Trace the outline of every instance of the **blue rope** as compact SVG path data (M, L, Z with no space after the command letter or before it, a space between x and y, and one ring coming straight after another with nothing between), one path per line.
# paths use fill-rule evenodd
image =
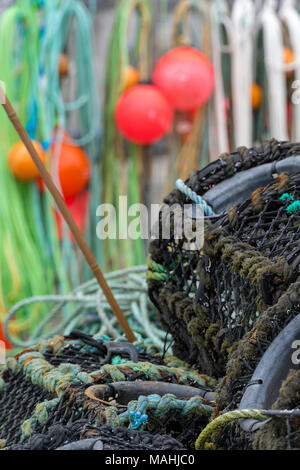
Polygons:
M176 180L176 185L177 189L183 193L189 198L197 204L199 204L203 210L205 214L205 215L210 216L216 216L216 215L212 208L208 205L204 199L195 192L190 189L181 179Z
M286 207L286 211L288 215L292 215L297 213L299 211L300 207L300 201L298 200L294 200L294 197L289 193L284 193L279 199L280 201L285 202L289 202L290 204Z

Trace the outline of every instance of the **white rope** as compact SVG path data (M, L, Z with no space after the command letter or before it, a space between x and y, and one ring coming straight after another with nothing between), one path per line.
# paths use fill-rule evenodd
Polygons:
M210 149L210 159L213 160L223 152L229 151L229 146L226 123L225 98L224 86L223 82L221 58L223 49L222 47L220 35L220 26L224 24L225 19L228 14L227 5L222 1L217 2L213 2L210 11L211 30L212 40L212 62L214 69L215 85L215 89L213 101L213 113L210 113Z
M6 337L15 346L24 348L32 345L43 339L47 339L55 335L67 335L74 329L85 326L88 316L92 315L93 333L118 338L122 335L118 322L104 296L97 282L93 279L77 287L68 295L48 295L29 298L17 303L8 313L4 322L4 329ZM106 275L106 279L114 294L116 299L132 328L137 334L142 336L144 342L153 344L158 350L162 351L166 334L158 324L154 307L148 297L148 291L146 275L147 266L139 266L114 272ZM45 318L41 320L36 330L26 339L14 338L10 333L10 323L20 310L38 303L42 305L54 304Z
M290 64L293 68L295 72L295 79L300 81L300 17L298 12L295 7L295 2L292 0L287 0L283 3L279 14L281 19L285 22L286 26L289 33L292 49L294 53L295 60L293 64ZM293 126L291 138L294 141L300 141L300 108L299 104L293 104Z
M234 143L235 147L244 146L250 147L252 143L252 118L251 95L251 85L253 81L253 39L255 14L254 5L251 0L235 0L232 10L232 28L231 32L232 48L232 81L233 112L234 130Z
M261 13L261 22L263 31L265 55L265 61L268 85L268 102L269 110L270 130L271 136L279 140L288 140L287 122L286 113L286 98L283 50L283 40L280 20L275 10L273 1L267 1L264 6Z

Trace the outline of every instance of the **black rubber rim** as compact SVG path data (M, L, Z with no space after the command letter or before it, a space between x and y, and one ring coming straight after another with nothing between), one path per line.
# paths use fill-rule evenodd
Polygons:
M203 199L211 206L216 214L220 215L229 209L232 205L244 202L250 197L253 191L260 187L264 187L271 183L273 183L278 174L286 172L292 174L300 172L300 156L293 156L282 160L271 163L264 164L247 170L238 172L233 176L221 182L208 191L203 195Z

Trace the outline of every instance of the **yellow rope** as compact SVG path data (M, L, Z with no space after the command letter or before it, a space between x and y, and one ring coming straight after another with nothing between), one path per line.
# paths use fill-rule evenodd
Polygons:
M209 423L202 431L198 437L195 444L195 450L207 450L211 448L211 443L208 442L210 438L215 432L219 431L227 424L233 421L241 419L245 419L249 418L261 420L265 420L269 419L268 417L263 415L264 410L252 409L246 409L242 410L238 410L230 411L219 416Z

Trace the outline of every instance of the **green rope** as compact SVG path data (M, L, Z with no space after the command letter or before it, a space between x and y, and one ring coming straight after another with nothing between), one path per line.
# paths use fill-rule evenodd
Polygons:
M115 123L115 110L118 99L124 89L125 71L130 62L130 52L134 64L140 68L142 80L147 79L150 68L148 62L149 34L151 22L151 9L149 0L121 0L116 9L115 18L108 47L105 92L106 100L104 108L104 130L102 159L103 203L112 204L116 209L116 214L121 226L128 226L125 219L126 215L119 207L119 195L128 196L128 206L141 202L142 194L141 180L142 156L141 148L136 145L126 143L118 133ZM105 250L105 265L107 270L144 263L145 257L145 244L142 238L132 240L128 238L119 240L109 239L104 241ZM137 32L133 48L129 51L128 31L131 18L136 11L137 15Z
M91 160L92 171L91 192L93 196L90 210L93 215L87 238L93 240L92 247L99 261L101 248L99 241L95 239L94 214L100 201L99 176L99 165L97 158L96 136L99 132L100 121L92 46L92 22L89 12L79 0L46 0L39 2L20 0L5 11L0 20L0 59L1 63L0 78L6 85L6 91L31 137L48 146L58 123L61 130L68 128L75 112L79 121L80 138L74 141L84 147ZM76 249L66 234L62 241L62 250L58 239L53 202L47 191L42 197L35 183L22 183L15 180L7 166L6 157L13 144L19 140L4 112L0 109L0 149L3 156L0 160L0 188L1 202L0 225L0 319L9 307L19 300L58 291L62 294L69 290L69 281L65 266L70 266L70 277L73 285L78 285L81 278L81 266L76 257ZM70 35L74 39L72 69L76 66L76 96L66 103L61 90L58 68L59 54L69 48ZM15 316L13 329L31 334L47 312L44 303L33 309L24 309Z
M47 400L43 402L38 404L35 409L34 414L28 419L23 422L21 426L22 433L21 438L21 443L25 439L30 436L35 427L38 423L41 425L45 424L49 417L49 411L58 405L60 398L56 398L49 401Z
M4 448L6 444L6 441L2 439L0 439L0 450Z
M148 257L146 261L147 261L148 270L146 276L147 274L147 278L152 280L163 281L167 280L168 277L165 269L161 264L157 263L149 256Z
M295 201L289 205L286 209L287 214L292 215L290 214L295 214L299 211L300 207L300 201L298 200Z
M155 394L147 396L140 395L138 400L129 401L126 412L118 414L118 409L115 407L107 407L104 412L106 423L113 427L124 426L128 424L130 428L137 429L143 425L145 425L148 420L148 416L145 412L149 411L157 418L161 420L169 415L172 411L179 410L183 417L189 418L187 417L204 416L209 417L213 411L213 407L205 404L203 398L199 396L195 396L188 400L183 400L177 399L175 395L169 394L162 396Z
M0 161L0 181L1 201L0 224L0 270L1 274L0 285L0 291L1 313L5 312L7 307L19 299L33 295L42 294L53 287L55 282L52 261L45 249L48 240L42 240L45 233L41 233L41 226L33 216L39 203L35 197L38 191L34 184L17 182L11 174L7 166L6 158L10 149L19 139L3 110L0 109L0 148L2 157ZM6 85L6 91L15 107L22 122L25 126L29 117L32 96L38 96L38 56L39 52L38 39L39 33L37 11L27 3L18 2L13 6L5 11L0 20L0 59L1 63L0 78ZM36 312L28 312L26 316L27 324L32 325L37 324ZM23 317L16 320L23 321ZM50 211L49 206L46 211Z
M289 202L294 200L294 198L292 194L290 193L285 193L280 196L279 200L283 202Z
M34 385L38 386L52 394L54 398L43 402L36 405L33 415L22 424L22 440L31 435L37 423L42 425L48 420L50 411L57 406L68 384L92 384L97 377L107 375L107 381L119 382L126 380L123 370L128 372L128 370L144 374L148 380L160 380L163 375L173 376L179 383L186 384L195 383L202 387L206 387L211 384L212 379L188 368L187 364L174 357L164 358L168 365L164 366L144 362L132 363L125 360L117 364L106 364L99 369L91 373L84 372L78 364L63 363L56 367L45 360L43 353L51 347L54 354L58 354L66 346L82 344L80 340L68 341L61 337L57 337L47 341L42 341L30 350L28 349L16 357L7 358L6 367L15 375L22 371L26 379ZM128 424L131 428L136 429L146 422L145 412L148 411L161 420L166 417L174 410L179 410L183 417L202 416L211 416L213 409L213 405L208 405L202 397L196 396L188 400L179 400L174 395L168 394L161 397L160 395L141 396L136 400L129 402L127 410L120 415L117 408L113 406L105 408L104 415L107 423L114 427ZM83 345L81 350L89 350L94 347L87 345ZM6 385L1 377L0 384L4 383L0 390L3 391ZM177 369L174 365L180 365Z

